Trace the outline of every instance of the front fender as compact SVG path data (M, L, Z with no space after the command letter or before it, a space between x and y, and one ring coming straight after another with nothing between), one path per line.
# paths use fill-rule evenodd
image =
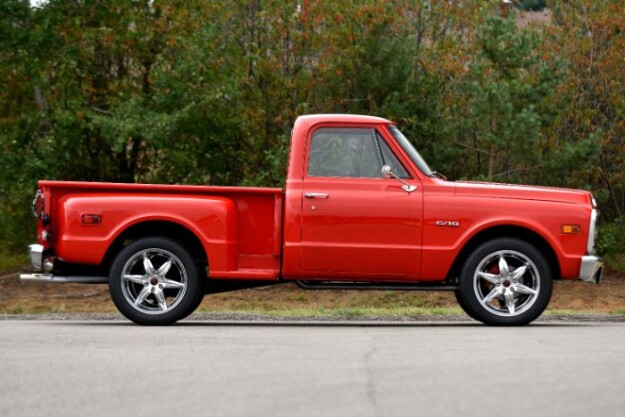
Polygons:
M510 226L525 229L541 237L552 249L558 260L562 277L567 278L577 276L582 256L585 252L588 222L591 207L575 204L541 201L466 197L444 198L436 196L427 202L424 219L423 258L429 260L423 263L422 275L425 279L440 280L445 278L458 255L473 238L484 231L501 226ZM581 226L581 232L576 235L563 235L560 228L564 224L573 224ZM447 226L452 222L456 227Z

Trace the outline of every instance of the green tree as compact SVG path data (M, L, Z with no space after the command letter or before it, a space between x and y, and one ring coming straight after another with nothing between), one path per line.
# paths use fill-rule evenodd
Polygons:
M300 0L289 2L274 0L139 1L53 0L41 8L30 8L27 0L0 1L0 246L21 250L33 228L27 211L36 178L50 179L238 185L279 185L283 182L291 123L299 114L341 112L375 114L396 120L434 167L453 178L488 179L592 189L600 202L605 223L625 216L625 107L622 97L625 83L622 58L625 53L625 19L620 1L551 0L551 22L518 30L513 19L502 19L499 0L426 1L394 0ZM606 236L617 236L624 221L605 226ZM542 3L525 1L520 5L532 9Z
M533 11L539 11L543 10L546 6L547 4L546 0L522 0L519 2L519 6L521 9Z
M540 56L538 35L532 30L518 30L513 19L494 16L485 21L476 40L475 59L469 64L456 93L456 101L448 108L449 132L455 146L462 149L462 163L451 171L454 175L472 178L519 180L528 172L542 168L539 150L542 126L548 122L539 110L549 98L556 81L554 74L557 70ZM436 149L443 153L449 148L447 143L443 143Z
M625 91L625 67L622 58L625 53L625 17L623 13L622 2L582 0L572 2L558 0L551 3L554 14L553 37L550 41L550 48L560 54L568 63L568 75L560 86L558 122L550 133L553 139L553 161L560 162L559 153L566 155L562 162L568 172L573 173L564 185L577 187L584 186L593 190L601 205L604 220L625 217L625 122L625 103L622 98Z

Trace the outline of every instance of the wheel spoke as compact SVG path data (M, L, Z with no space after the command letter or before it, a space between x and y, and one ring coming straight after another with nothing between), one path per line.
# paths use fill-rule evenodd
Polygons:
M123 278L124 280L133 282L139 284L145 284L145 282L147 282L145 275L127 275L129 274L123 276Z
M517 280L523 277L528 267L528 265L527 264L517 268L513 271L512 270L511 278Z
M498 275L480 271L478 271L478 275L483 279L493 284L497 284L500 283L501 279Z
M171 268L172 264L172 260L170 259L168 260L160 266L156 273L160 278L164 278L168 272Z
M154 267L150 259L148 258L146 253L144 253L143 256L143 264L145 271L146 275L154 275L155 273Z
M504 293L504 297L506 305L506 306L510 314L513 315L515 314L515 300L514 293L511 291L507 291Z
M503 256L502 254L499 258L499 264L498 262L500 276L504 277L508 276L509 272L509 267L507 262Z
M149 286L145 286L141 291L137 297L134 303L135 306L137 306L143 302L151 292Z
M181 289L185 287L185 285L181 282L169 279L165 279L163 282L164 287L166 288L170 288Z
M487 294L481 302L484 305L488 304L491 301L501 295L501 288L499 287L495 287Z
M511 287L513 288L514 292L523 294L532 295L537 295L537 291L533 289L522 284L516 284Z
M158 289L154 292L154 294L156 299L159 305L163 311L167 310L168 307L167 306L164 294L162 290Z

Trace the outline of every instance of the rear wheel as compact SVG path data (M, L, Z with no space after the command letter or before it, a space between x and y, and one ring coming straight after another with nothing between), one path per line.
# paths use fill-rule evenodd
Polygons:
M175 241L160 237L151 237L138 240L125 247L117 256L112 266L109 278L109 287L112 299L121 313L136 323L146 325L164 325L173 323L186 317L196 309L203 297L202 284L196 263L185 248Z
M550 299L552 291L552 279L550 266L543 255L532 245L524 241L511 238L502 238L489 241L479 246L473 254L469 256L462 269L460 279L460 287L456 295L462 308L472 317L488 325L525 325L536 319L545 309Z

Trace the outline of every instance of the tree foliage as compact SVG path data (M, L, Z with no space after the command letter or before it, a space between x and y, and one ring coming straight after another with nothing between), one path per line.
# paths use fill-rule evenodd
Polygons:
M625 209L624 89L625 19L620 1L554 0L547 3L552 17L549 23L518 29L514 14L503 18L499 1L323 0L234 0L230 1L134 0L53 0L35 9L26 0L5 0L0 3L0 203L0 236L5 247L21 248L33 227L26 210L38 178L77 180L238 185L281 185L284 177L289 134L294 119L302 113L339 112L373 114L395 119L435 168L453 178L486 179L592 189L602 206L604 222L615 221L610 230L621 227ZM520 5L527 9L544 7L544 2L526 1Z

